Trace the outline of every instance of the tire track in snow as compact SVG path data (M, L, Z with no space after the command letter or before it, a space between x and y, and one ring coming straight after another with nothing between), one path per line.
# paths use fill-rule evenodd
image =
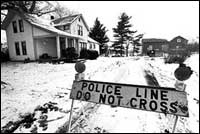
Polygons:
M109 132L158 132L168 132L164 130L166 129L165 121L163 121L163 118L164 114L156 113L150 113L145 111L141 111L130 109L128 109L117 107L113 109L109 106L101 105L98 110L97 112L91 120L92 121L89 122L94 124L90 127L92 128L99 127L104 129L108 131ZM119 69L117 74L113 81L120 83L138 84L141 85L159 86L159 84L154 74L149 71L145 70L146 69L144 66L144 62L140 62L134 63L130 61L130 58L123 67ZM129 125L123 125L127 123L128 124L132 124L131 126ZM108 124L109 121L109 126Z
M147 118L152 121L155 118L147 115L150 114L144 111L140 111L126 108L115 107L117 108L112 108L109 106L105 105L101 105L96 113L90 119L88 124L91 124L90 128L94 128L99 127L110 132L151 132L151 130L147 130L149 124L160 124L156 122L155 123L147 123ZM116 71L118 72L113 74L115 74L113 81L119 83L125 83L134 84L147 85L146 80L144 77L145 75L143 71L143 62L131 62L132 59L129 59L121 68ZM153 115L157 118L159 118L158 114L151 114ZM124 125L126 124L133 124L135 125Z
M83 132L87 132L94 131L89 128L84 128L88 126L89 125L84 123L87 122L87 118L95 112L97 111L100 106L101 105L93 103L85 102L87 104L81 108L82 109L78 111L78 114L74 115L73 114L72 121L72 128L71 130L73 133L78 132L78 133ZM120 67L121 69L121 65L124 63L118 60L117 60L113 63L111 63L107 66L101 66L92 72L88 72L86 77L89 79L95 78L96 77L95 75L99 73L101 73L102 80L105 76L104 74L108 71L112 71L118 69ZM68 129L69 125L69 122L67 121L60 127L54 132L57 133L66 133ZM101 128L94 128L97 130L95 130L96 132L100 132L101 130L98 130ZM106 132L107 131L103 129L102 128L102 132ZM92 110L91 108L92 105ZM87 129L89 130L84 130Z

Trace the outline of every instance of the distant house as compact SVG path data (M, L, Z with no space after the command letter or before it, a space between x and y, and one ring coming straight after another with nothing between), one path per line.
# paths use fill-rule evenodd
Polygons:
M181 52L186 51L188 40L180 36L178 36L174 38L170 41L169 46L168 52L171 54L183 53Z
M158 56L163 56L165 53L170 54L175 54L175 55L186 52L186 51L188 40L180 36L176 36L178 37L174 37L171 41L167 41L166 39L157 39L153 38L149 39L142 39L142 53L143 55L147 55L147 52L150 50L155 50L155 55Z
M46 53L50 56L58 58L62 58L62 50L63 50L69 47L74 47L79 55L81 50L81 49L85 48L99 51L99 43L92 39L88 36L89 28L86 22L81 14L74 15L52 20L44 20L38 17L32 15L19 13L15 11L9 10L7 16L3 21L1 29L6 30L6 34L10 58L13 61L20 61L26 58L30 58L30 60L37 60L42 54Z
M151 38L147 39L142 39L142 53L143 55L147 55L148 51L153 50L155 50L155 55L157 56L161 56L168 51L169 43L166 39L158 39L154 38Z

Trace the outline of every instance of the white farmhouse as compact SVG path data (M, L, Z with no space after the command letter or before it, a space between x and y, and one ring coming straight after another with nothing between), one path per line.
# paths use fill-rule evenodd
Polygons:
M62 56L62 50L63 50L69 47L74 47L79 55L81 50L81 49L85 48L99 51L99 43L92 39L88 36L89 32L89 28L86 22L81 14L74 15L63 17L58 19L50 20L52 21L42 19L38 17L32 15L19 13L15 11L9 10L7 16L3 21L1 29L6 30L7 42L8 46L9 54L11 61L21 61L26 58L30 58L30 60L38 60L41 55L45 53L52 57L61 58Z

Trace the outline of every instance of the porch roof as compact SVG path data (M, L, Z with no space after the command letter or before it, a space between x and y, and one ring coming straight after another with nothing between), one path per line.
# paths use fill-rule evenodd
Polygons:
M99 45L100 45L100 43L93 39L89 37L88 36L88 41L91 42L95 43Z

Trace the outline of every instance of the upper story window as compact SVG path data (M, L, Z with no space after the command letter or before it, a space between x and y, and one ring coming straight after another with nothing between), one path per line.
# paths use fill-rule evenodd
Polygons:
M153 48L152 44L151 46L150 44L147 49L148 50L152 50Z
M16 55L20 55L20 53L19 42L15 42L15 45Z
M68 25L64 25L63 28L65 30L69 30L70 28L70 26Z
M83 30L82 26L78 25L78 35L84 36L83 35Z
M24 29L23 20L19 20L18 23L19 21L19 30L20 32L24 32Z
M13 32L16 33L17 33L17 23L18 22L14 21L12 23L13 28Z
M177 39L177 42L181 42L181 39Z
M95 45L95 43L93 47L95 49L96 48Z

